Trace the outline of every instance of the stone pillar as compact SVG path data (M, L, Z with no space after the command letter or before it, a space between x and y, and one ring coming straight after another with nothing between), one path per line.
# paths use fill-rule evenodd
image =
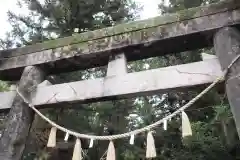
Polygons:
M240 54L240 33L237 29L228 27L220 29L215 35L214 40L214 47L216 54L219 59L220 64L222 68L222 70L225 70L235 57L239 54ZM225 86L227 95L231 108L234 118L239 138L240 136L240 76L239 78L240 70L240 58L231 68L225 82Z
M32 109L25 103L24 102L19 95L15 95L17 96L15 97L8 116L3 133L3 134L0 140L0 159L3 160L18 160L22 159L22 156L30 129L34 118L34 113ZM37 85L43 81L45 77L44 73L37 67L33 66L29 66L24 69L24 70L19 83L19 90L24 96L30 100L32 96L35 96L33 94Z

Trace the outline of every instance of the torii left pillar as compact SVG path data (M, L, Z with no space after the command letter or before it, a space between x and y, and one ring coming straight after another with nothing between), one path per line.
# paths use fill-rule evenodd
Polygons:
M34 113L32 109L27 105L19 95L16 95L13 101L5 126L2 136L0 140L0 160L21 160L29 132L34 118ZM29 66L24 69L24 70L18 86L19 91L28 99L31 100L31 96L32 97L36 87L40 83L44 80L45 76L44 72L39 68L35 66Z

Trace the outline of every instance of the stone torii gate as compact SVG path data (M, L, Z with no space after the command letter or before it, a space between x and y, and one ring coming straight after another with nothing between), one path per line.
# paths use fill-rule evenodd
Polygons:
M222 75L223 71L240 52L240 0L231 0L196 8L193 8L175 13L145 20L128 23L75 35L20 48L0 51L0 80L19 81L19 90L39 109L49 107L55 107L66 102L80 102L82 103L126 98L149 94L162 93L167 91L203 85L213 82L215 78ZM0 159L9 160L20 160L24 149L26 141L34 116L33 112L14 91L0 93L0 110L10 110L6 125L0 141ZM179 52L203 48L215 46L216 57L198 62L132 73L127 73L126 65L128 61L132 61ZM74 82L62 84L43 86L39 84L44 80L47 75L91 68L104 65L108 65L107 76L102 78ZM231 106L239 137L240 135L240 81L238 76L240 69L240 62L238 61L230 70L230 72L225 81L226 92ZM49 99L54 96L55 98Z

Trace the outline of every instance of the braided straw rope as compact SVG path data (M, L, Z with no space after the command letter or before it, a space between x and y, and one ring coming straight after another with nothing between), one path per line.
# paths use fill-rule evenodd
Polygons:
M24 102L28 104L30 108L32 108L39 116L50 124L54 127L58 128L57 129L74 136L78 138L84 139L101 140L112 140L124 138L129 137L132 135L136 135L143 132L151 130L151 129L156 127L161 124L165 121L170 119L183 111L188 108L203 96L210 90L218 83L224 80L229 70L232 66L240 57L240 55L239 55L233 59L233 60L223 73L223 75L219 77L210 85L194 98L182 107L177 110L171 114L160 120L152 124L136 130L121 134L112 135L106 136L99 136L83 134L77 133L79 132L72 131L59 125L52 121L35 108L35 106L31 103L19 92L18 87L17 90L16 90L18 94L24 101Z

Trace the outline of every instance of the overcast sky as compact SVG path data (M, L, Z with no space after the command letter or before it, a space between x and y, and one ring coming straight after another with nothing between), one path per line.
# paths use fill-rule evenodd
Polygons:
M23 13L25 12L24 8L23 10L20 10L16 4L17 0L0 0L0 18L1 26L0 33L0 37L3 37L6 31L8 31L10 28L10 26L7 21L7 12L8 10L12 10L18 13ZM144 19L156 16L157 14L158 16L158 9L157 11L158 3L162 0L134 0L137 2L143 5L144 7L144 8L140 15L141 15L141 19Z

